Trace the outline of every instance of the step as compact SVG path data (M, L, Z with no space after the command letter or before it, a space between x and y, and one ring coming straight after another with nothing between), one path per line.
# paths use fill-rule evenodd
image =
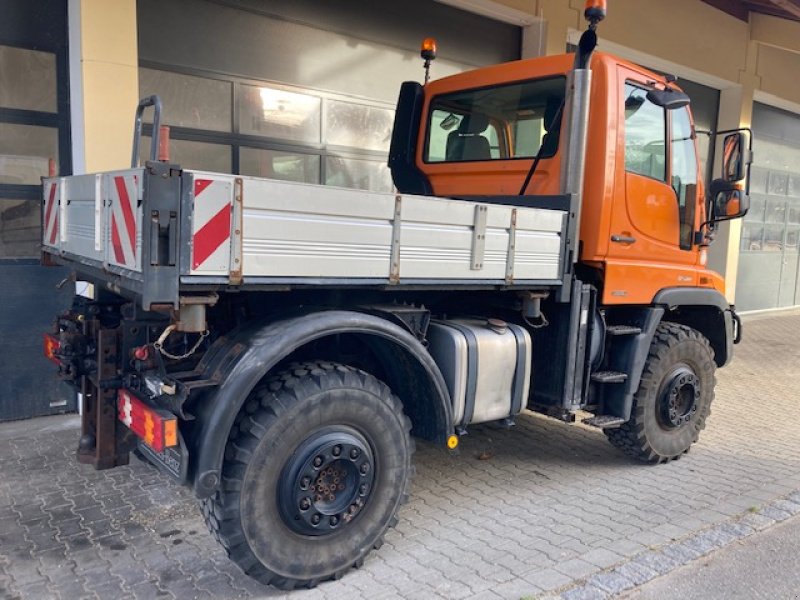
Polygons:
M591 380L600 383L621 383L626 381L627 377L626 373L614 371L599 371L591 374Z
M584 424L602 429L609 428L615 428L625 423L625 420L619 417L611 415L599 415L581 420Z
M642 330L640 327L628 325L609 325L606 329L607 334L613 336L636 335L642 332Z

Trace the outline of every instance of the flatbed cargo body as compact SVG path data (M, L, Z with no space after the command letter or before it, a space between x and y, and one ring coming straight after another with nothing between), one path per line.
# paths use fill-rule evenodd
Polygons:
M289 286L432 286L441 287L559 286L562 282L564 268L566 209L508 205L487 198L483 202L401 194L380 193L189 170L153 163L149 167L44 180L45 251L92 281L109 284L112 289L144 296L144 304L178 304L177 294L233 286L245 289L272 289ZM555 195L549 203L566 205L566 201Z

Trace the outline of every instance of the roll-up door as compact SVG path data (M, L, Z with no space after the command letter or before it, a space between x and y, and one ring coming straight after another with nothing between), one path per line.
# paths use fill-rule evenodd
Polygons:
M800 226L800 115L755 102L753 116L754 146L754 160L751 172L751 208L743 221L736 291L736 305L741 310L755 310L787 307L800 304L799 250Z

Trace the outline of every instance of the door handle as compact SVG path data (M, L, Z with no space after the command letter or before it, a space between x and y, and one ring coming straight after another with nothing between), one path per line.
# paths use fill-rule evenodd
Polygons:
M636 242L636 238L629 236L615 234L611 236L611 241L618 243L631 244Z

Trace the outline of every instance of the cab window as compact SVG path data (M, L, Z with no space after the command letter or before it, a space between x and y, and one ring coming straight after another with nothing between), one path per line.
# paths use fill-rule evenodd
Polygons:
M556 77L547 79L482 88L437 96L431 102L424 159L428 163L479 161L535 157L540 150L543 158L553 157L557 151L560 126L560 116L565 90L565 77Z
M654 104L646 98L647 90L630 84L626 82L624 107L625 113L625 165L626 171L642 175L666 182L666 126L665 109Z
M693 132L689 115L688 109L681 108L671 111L671 184L676 194L679 207L680 221L680 246L684 249L691 249L696 204L698 163Z

